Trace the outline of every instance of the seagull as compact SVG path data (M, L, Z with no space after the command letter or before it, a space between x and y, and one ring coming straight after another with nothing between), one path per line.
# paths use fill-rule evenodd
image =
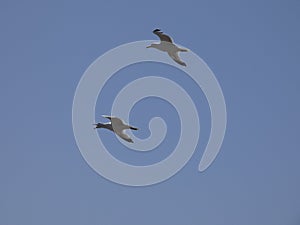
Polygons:
M130 137L130 136L123 132L126 129L138 130L138 128L125 124L123 120L117 117L103 115L101 116L110 120L110 122L106 123L102 123L92 124L96 126L94 129L99 128L104 128L110 130L118 135L118 136L127 141L133 143L133 141Z
M181 60L178 54L178 52L186 52L189 50L180 48L178 46L174 44L172 38L169 36L165 34L159 29L155 29L154 31L153 29L153 33L159 37L161 42L159 43L153 43L149 46L146 47L149 48L155 48L161 51L167 52L168 54L174 61L183 66L186 66L186 63Z

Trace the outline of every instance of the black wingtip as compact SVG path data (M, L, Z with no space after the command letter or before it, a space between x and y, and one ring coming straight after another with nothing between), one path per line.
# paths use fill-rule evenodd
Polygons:
M138 130L138 128L134 127L130 127L131 130Z
M162 31L160 29L156 29L152 31L154 32L153 33Z

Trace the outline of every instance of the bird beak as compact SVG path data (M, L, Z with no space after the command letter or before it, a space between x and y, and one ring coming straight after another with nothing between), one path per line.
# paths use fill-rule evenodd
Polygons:
M151 46L147 46L146 48L151 48Z

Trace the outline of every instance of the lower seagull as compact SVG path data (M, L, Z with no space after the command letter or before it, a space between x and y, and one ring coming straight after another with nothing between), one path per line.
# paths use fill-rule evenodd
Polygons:
M104 128L112 131L116 134L121 138L128 142L134 143L133 142L133 141L130 137L130 136L125 133L124 130L129 129L134 130L138 130L138 128L125 124L123 120L117 117L111 116L103 115L101 116L110 120L110 122L106 123L102 123L92 124L96 126L94 129L99 128Z

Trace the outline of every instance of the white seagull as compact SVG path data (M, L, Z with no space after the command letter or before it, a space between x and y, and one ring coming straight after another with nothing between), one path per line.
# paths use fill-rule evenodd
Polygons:
M105 118L109 119L111 121L107 123L102 123L92 124L96 126L94 129L99 128L104 128L112 131L118 135L118 136L127 141L133 143L133 141L130 137L130 136L123 132L126 129L138 130L138 128L125 124L123 120L119 118L111 116L101 115Z
M186 62L185 64L180 58L178 54L178 52L186 52L189 50L180 48L174 44L172 38L169 36L165 34L159 29L156 29L152 32L155 34L159 37L161 42L159 43L153 43L149 46L146 47L149 48L155 48L161 51L167 52L168 54L174 61L183 66L186 66Z

